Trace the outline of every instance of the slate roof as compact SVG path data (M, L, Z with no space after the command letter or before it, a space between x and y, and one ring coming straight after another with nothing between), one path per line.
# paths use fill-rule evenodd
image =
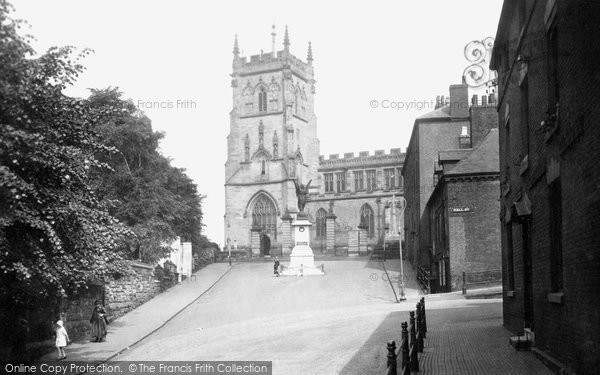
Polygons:
M439 108L433 111L427 113L417 118L416 120L426 119L441 118L450 118L450 108L449 104Z
M448 172L444 175L460 175L484 173L500 173L499 160L499 143L498 128L492 128L478 146L474 148L470 154L459 162Z

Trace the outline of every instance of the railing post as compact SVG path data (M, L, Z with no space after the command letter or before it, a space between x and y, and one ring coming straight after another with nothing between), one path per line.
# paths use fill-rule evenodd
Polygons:
M388 341L387 346L388 353L387 358L387 374L397 374L396 353L395 354L396 348L395 341Z
M418 356L418 349L416 336L415 319L415 315L414 311L410 311L410 347L411 345L410 352L410 371L419 371Z
M421 306L420 302L416 304L417 313L416 311L417 317L416 315L417 333L417 344L418 352L422 353L424 348L423 337L422 327L421 312Z
M466 274L463 270L462 275L462 294L465 295L466 293Z
M421 307L423 330L423 338L426 338L427 328L426 318L425 301L424 297L422 297L421 300Z
M401 349L402 359L402 367L401 372L403 375L407 374L410 375L411 368L409 354L409 346L408 342L409 342L407 326L407 322L401 322L402 330L402 345Z

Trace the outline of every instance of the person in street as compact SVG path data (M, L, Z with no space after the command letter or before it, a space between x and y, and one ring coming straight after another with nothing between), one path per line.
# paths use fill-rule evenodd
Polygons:
M66 347L70 340L67 332L65 328L62 320L58 320L56 323L56 338L55 345L58 351L58 360L66 359L66 353L64 348Z
M94 342L100 342L104 341L107 333L106 329L106 325L108 322L106 315L106 311L99 300L96 300L93 312L91 317L90 322L92 326L92 337Z
M280 276L279 271L280 262L278 258L279 257L275 257L274 264L274 274L278 277Z

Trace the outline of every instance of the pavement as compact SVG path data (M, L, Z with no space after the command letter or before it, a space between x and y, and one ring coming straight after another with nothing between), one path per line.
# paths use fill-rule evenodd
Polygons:
M525 374L553 374L532 352L524 351L516 351L509 343L510 333L502 325L502 299L490 299L476 301L472 300L464 301L462 305L451 307L436 305L426 310L428 331L424 351L419 357L420 369L420 374Z
M119 353L134 345L166 324L173 318L213 287L216 283L230 271L231 267L226 263L213 263L194 273L195 277L191 277L160 294L121 317L111 322L107 327L107 334L106 341L100 343L90 342L89 339L73 342L66 347L67 359L73 361L103 362L117 357ZM52 361L56 359L56 353L52 351L40 359L40 361Z
M428 330L424 353L419 355L421 374L540 374L552 373L530 352L517 352L508 343L510 333L502 327L502 299L466 299L458 293L422 295L415 280L415 270L404 260L405 300L398 303L401 260L373 261L363 257L351 259L317 261L325 265L325 276L299 277L273 277L271 264L258 262L236 263L231 267L226 263L212 264L196 273L196 282L189 279L165 292L110 324L107 341L102 343L78 342L67 347L68 359L101 362L109 360L204 361L246 360L251 361L273 361L273 374L356 374L364 375L385 373L387 358L386 344L388 340L400 341L400 322L408 320L409 313L422 296L426 301ZM54 360L53 352L46 360Z

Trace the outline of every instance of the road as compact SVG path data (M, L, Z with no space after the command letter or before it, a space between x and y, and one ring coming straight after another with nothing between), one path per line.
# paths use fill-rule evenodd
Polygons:
M343 370L390 312L415 306L418 294L414 286L406 290L410 300L400 305L395 303L395 297L380 263L363 259L324 262L326 275L306 277L273 277L271 263L240 263L212 289L159 330L121 355L118 360L226 360L273 361L274 374L336 374ZM381 344L373 350L380 351Z

